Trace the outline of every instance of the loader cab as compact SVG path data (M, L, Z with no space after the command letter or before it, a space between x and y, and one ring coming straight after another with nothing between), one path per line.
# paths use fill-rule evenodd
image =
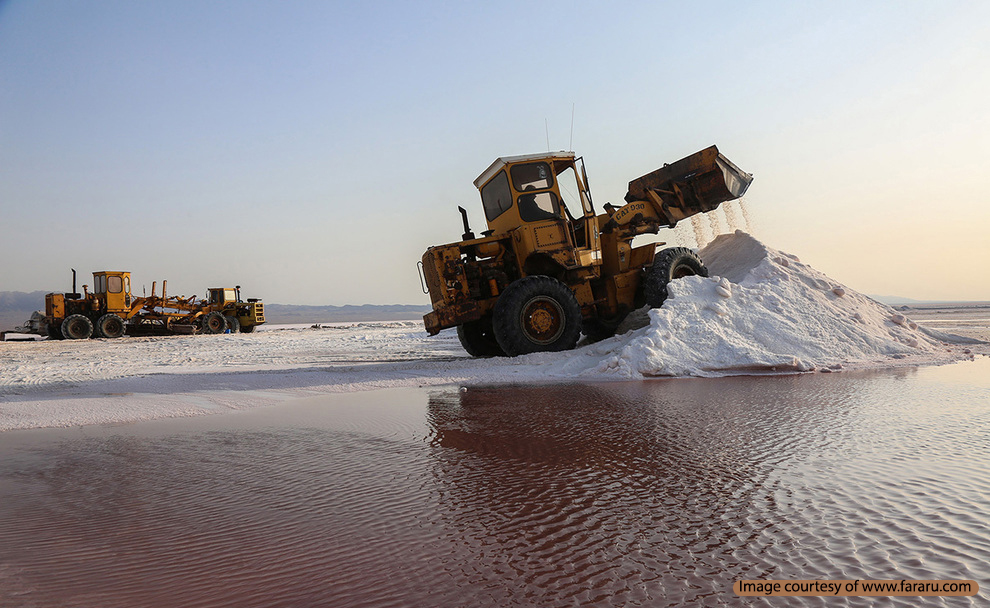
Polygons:
M551 152L551 153L498 158L474 183L479 189L489 230L486 234L513 233L517 243L516 253L522 267L536 253L563 267L588 266L600 262L600 249L597 224L586 182L577 174L578 162L573 152Z
M130 273L119 271L102 271L93 273L94 281L93 295L102 302L106 312L120 312L130 310L131 296Z

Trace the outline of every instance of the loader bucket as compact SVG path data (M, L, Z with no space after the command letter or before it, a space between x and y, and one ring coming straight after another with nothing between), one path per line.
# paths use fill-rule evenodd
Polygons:
M650 200L671 227L679 220L696 214L713 210L720 204L743 196L753 179L752 175L742 171L718 151L714 145L692 155L656 170L630 182L625 198L627 202Z

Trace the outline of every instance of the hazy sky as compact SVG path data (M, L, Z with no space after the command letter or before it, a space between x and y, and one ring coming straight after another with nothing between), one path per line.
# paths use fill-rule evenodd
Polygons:
M472 2L185 2L0 0L0 291L69 290L70 270L130 269L136 287L168 278L171 293L203 296L206 286L241 284L245 293L275 304L424 303L415 264L427 246L458 240L462 230L456 205L467 207L476 232L485 228L473 180L498 156L544 151L549 145L585 156L596 204L621 201L627 181L714 143L755 180L745 200L755 235L859 291L919 299L990 299L990 3L986 2ZM671 240L690 245L691 228L685 225Z

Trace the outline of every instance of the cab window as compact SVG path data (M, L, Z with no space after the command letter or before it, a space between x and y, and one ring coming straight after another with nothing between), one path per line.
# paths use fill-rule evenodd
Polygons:
M516 165L511 168L512 179L515 191L536 190L546 189L552 187L553 183L552 172L548 163L544 162L537 162L525 164Z
M107 286L107 291L110 293L121 293L123 289L123 284L122 277L118 276L106 276Z
M525 221L537 221L560 218L560 210L558 200L556 196L553 192L523 193L518 200L518 206L521 219Z
M94 293L106 293L106 275L94 275Z
M502 171L481 188L481 194L483 205L487 219L491 221L495 219L511 207L512 201L512 197L509 186L509 181L504 170Z

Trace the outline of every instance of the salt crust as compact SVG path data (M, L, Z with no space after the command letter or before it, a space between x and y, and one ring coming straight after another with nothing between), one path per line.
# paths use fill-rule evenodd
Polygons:
M738 230L718 237L700 252L710 271L710 277L688 277L670 283L668 299L660 309L637 311L626 320L616 337L561 353L541 353L513 358L473 359L465 356L452 329L430 338L418 321L262 328L253 334L24 343L0 342L0 430L132 422L149 419L208 414L273 404L290 399L335 393L400 387L615 380L671 377L844 370L945 363L974 357L973 352L989 352L986 345L921 327L898 312L839 283L787 253L775 250Z

